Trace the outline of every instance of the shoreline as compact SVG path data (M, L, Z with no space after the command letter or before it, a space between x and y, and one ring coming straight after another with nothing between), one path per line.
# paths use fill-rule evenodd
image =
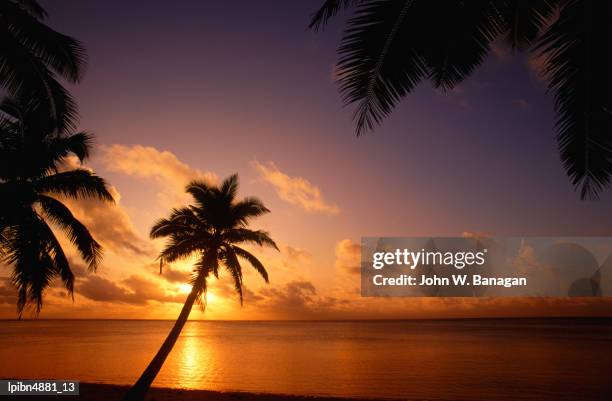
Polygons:
M235 391L223 391L188 389L157 387L152 387L147 394L145 401L271 401L391 401L400 399L386 398L363 398L311 395L313 396L284 394L258 393ZM119 401L129 388L129 385L123 385L81 382L79 386L80 396L57 395L31 396L20 395L10 396L3 396L3 399L7 399L20 401L59 400L108 401Z

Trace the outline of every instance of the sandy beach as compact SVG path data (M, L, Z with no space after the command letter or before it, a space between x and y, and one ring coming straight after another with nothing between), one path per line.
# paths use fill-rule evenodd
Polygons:
M152 401L207 401L211 400L220 401L279 401L283 400L290 401L372 401L375 399L342 398L340 397L316 397L279 394L252 393L242 392L222 392L202 390L191 390L164 388L159 388L153 387L148 394L145 400ZM92 401L119 401L128 389L128 386L123 386L106 384L80 383L80 396L10 396L5 398L22 401L37 400L48 400L55 399L67 401L69 400Z

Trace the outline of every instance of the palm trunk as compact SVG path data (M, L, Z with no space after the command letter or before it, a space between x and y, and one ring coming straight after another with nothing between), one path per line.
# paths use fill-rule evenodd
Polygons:
M155 356L137 381L123 398L122 401L140 401L144 400L145 395L157 375L179 336L186 322L196 299L196 294L193 289L187 298L185 303L178 318L168 336Z

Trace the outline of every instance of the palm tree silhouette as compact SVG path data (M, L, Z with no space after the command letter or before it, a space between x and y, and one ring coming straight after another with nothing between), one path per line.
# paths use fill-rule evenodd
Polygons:
M18 311L20 318L27 304L35 304L37 315L43 305L43 292L58 275L69 293L73 293L74 276L67 257L49 224L62 231L74 245L91 270L95 270L101 258L102 248L89 231L55 195L76 199L95 198L109 202L114 201L104 180L88 170L80 168L69 168L66 164L68 156L76 156L81 163L89 157L93 138L90 134L84 132L74 133L56 130L54 121L49 121L46 108L34 101L4 99L0 105L0 258L13 267L12 280L18 290Z
M46 13L36 0L2 0L0 4L0 72L0 87L5 88L12 97L20 94L38 99L44 103L59 129L76 129L77 106L73 99L58 80L59 77L75 84L82 78L86 64L86 51L78 41L69 36L59 33L43 23Z
M145 395L177 340L187 320L193 305L197 300L204 307L206 300L207 280L211 274L218 278L220 265L225 267L232 277L242 306L243 295L242 288L243 280L242 269L239 259L246 260L268 283L268 274L263 264L252 254L241 246L244 244L252 244L260 246L270 246L278 250L276 245L267 232L247 228L251 219L270 212L259 199L252 197L237 201L238 179L237 175L231 175L219 187L211 186L201 181L194 181L187 186L186 191L194 198L194 204L180 209L174 209L169 218L159 219L152 228L150 234L151 238L167 237L168 241L160 255L160 270L162 264L193 256L197 257L191 282L192 290L188 296L177 320L161 347L141 376L122 400L138 401L143 400Z
M562 161L571 182L583 198L595 198L609 183L612 172L612 116L608 111L612 109L612 85L609 73L612 69L612 57L608 55L612 42L612 3L604 1L580 0L327 0L311 19L310 28L320 29L341 10L351 8L356 9L349 21L339 48L338 77L339 88L346 104L357 104L354 116L357 135L373 130L393 109L400 99L412 91L419 82L428 78L437 89L450 90L470 75L484 60L493 41L501 37L514 50L531 50L545 59L544 74L555 100L557 137Z

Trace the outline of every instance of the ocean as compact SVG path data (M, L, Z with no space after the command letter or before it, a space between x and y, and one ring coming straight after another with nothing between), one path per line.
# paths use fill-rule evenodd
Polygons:
M405 321L293 322L238 322L192 321L188 323L154 384L161 387L314 395L431 400L612 400L612 319L479 319L473 320ZM50 378L102 383L129 384L135 380L155 353L172 325L172 321L56 320L5 321L0 322L0 377L30 379Z

